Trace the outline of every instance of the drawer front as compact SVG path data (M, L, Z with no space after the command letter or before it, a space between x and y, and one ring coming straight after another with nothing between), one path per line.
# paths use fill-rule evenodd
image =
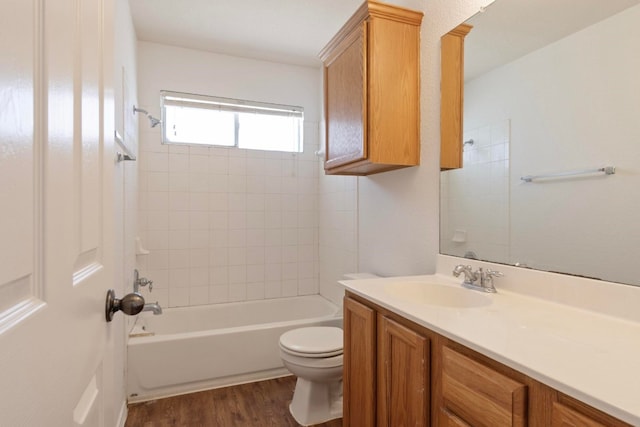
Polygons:
M557 402L554 402L552 410L552 427L560 427L562 426L567 427L571 426L590 427L604 427L606 426L580 413L569 407Z
M443 347L442 354L442 393L445 409L468 424L475 426L497 427L504 426L525 426L527 421L527 386L516 381L458 352L447 347Z

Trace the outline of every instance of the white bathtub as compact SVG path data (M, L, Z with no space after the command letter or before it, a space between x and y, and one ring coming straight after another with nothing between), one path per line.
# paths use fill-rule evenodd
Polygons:
M288 374L279 357L278 339L281 334L290 329L316 325L342 326L342 312L337 306L319 295L192 307L165 309L163 314L154 316L148 311L139 316L130 334L128 345L128 402L136 402L235 384L272 378Z

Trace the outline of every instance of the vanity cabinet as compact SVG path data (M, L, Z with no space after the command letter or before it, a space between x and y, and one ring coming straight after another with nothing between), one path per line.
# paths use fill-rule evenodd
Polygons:
M375 425L376 396L375 391L377 374L376 369L376 314L374 310L350 298L344 298L344 310L343 323L344 329L343 364L343 422L345 426L360 427L369 427Z
M378 314L377 321L378 337L377 350L378 356L377 377L378 381L377 388L377 426L429 426L429 342L427 338L416 332L385 316Z
M422 13L373 1L366 1L356 12L322 51L319 55L324 64L325 115L326 133L325 160L325 174L366 175L419 164L420 158L419 126L420 122L419 59L419 42Z
M631 427L625 423L537 381L517 371L348 291L344 301L344 411L343 426L348 427L399 426L494 427L509 426L550 427L594 427L598 426Z

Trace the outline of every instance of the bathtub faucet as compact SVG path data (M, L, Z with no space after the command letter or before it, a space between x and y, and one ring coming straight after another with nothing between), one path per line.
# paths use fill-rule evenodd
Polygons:
M148 311L152 311L154 315L159 315L163 313L162 308L157 302L153 303L145 303L142 312Z

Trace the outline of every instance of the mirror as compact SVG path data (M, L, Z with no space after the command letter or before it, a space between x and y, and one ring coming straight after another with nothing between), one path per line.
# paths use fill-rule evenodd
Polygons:
M640 276L631 269L640 254L640 37L640 0L590 0L554 1L498 0L467 22L474 27L464 41L465 56L463 152L463 168L441 172L441 200L440 253L477 259L640 286ZM615 168L615 173L607 174L596 170L608 166Z

